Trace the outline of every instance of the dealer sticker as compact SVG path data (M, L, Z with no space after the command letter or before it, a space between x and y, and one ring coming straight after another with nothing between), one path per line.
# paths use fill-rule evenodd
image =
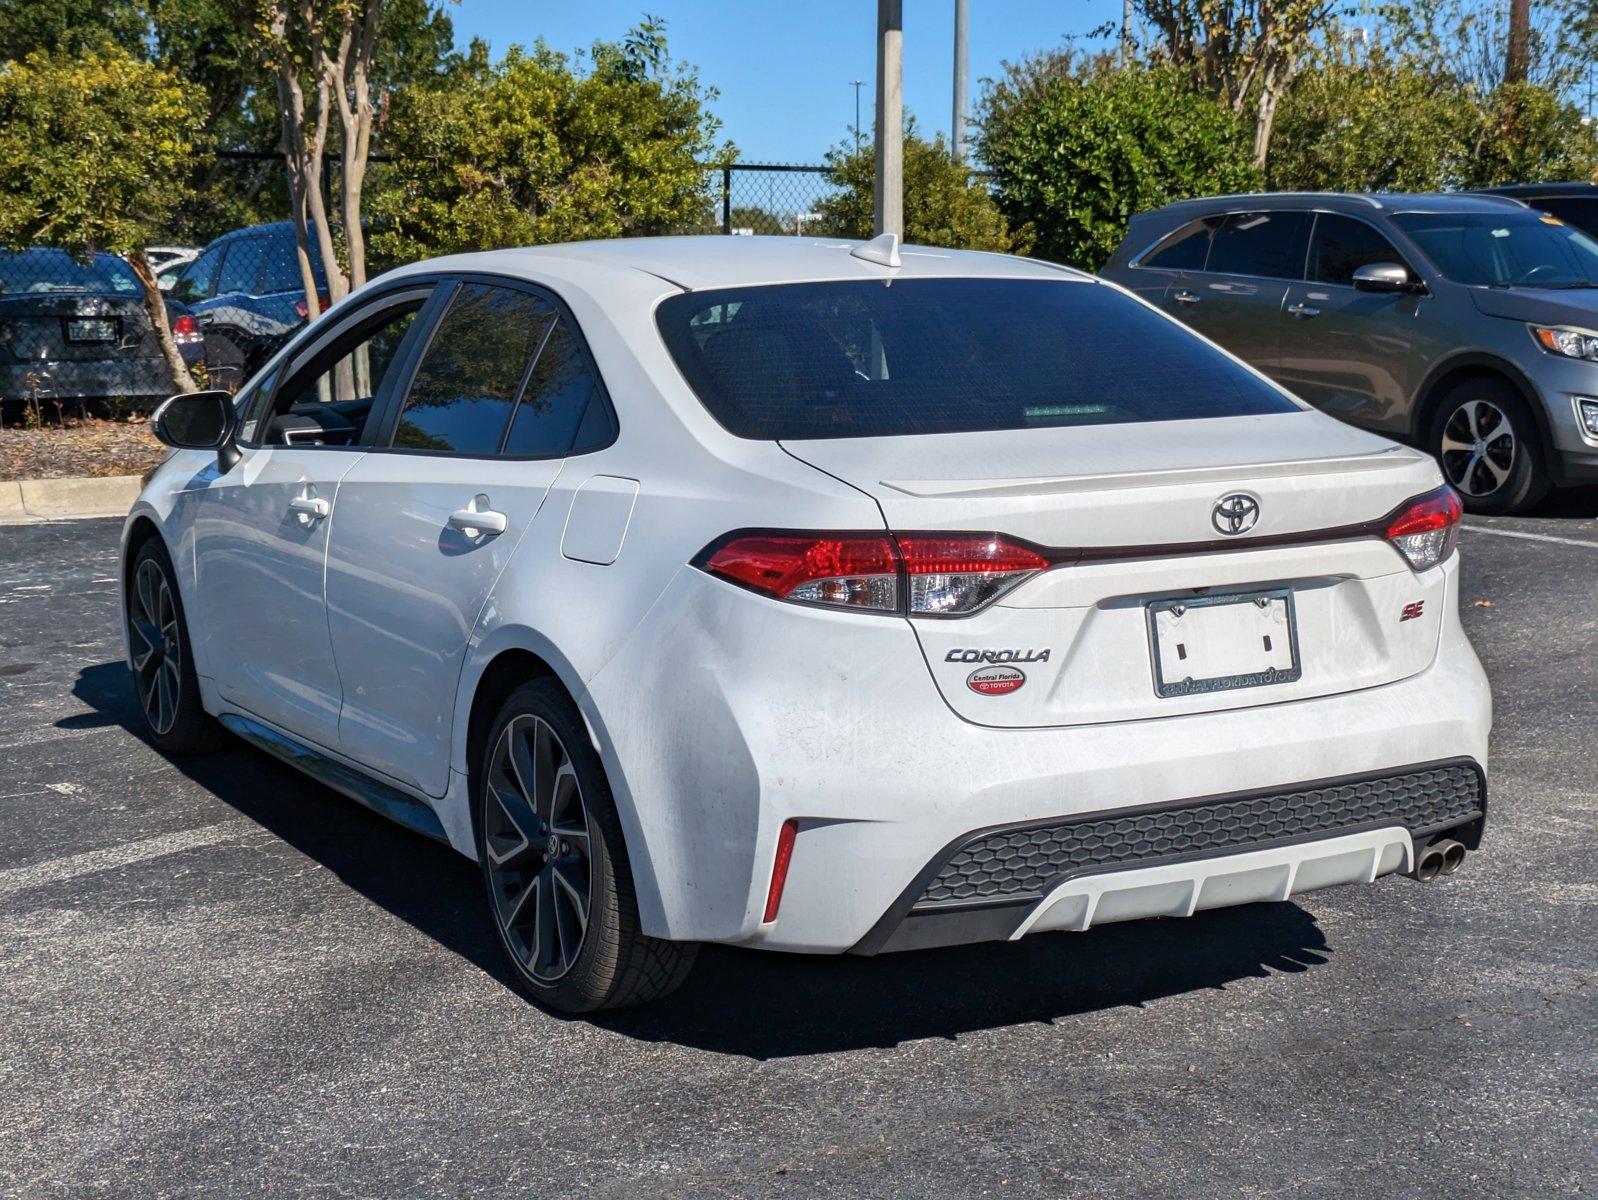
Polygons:
M972 671L967 678L967 686L979 695L992 696L1009 694L1021 688L1026 682L1026 675L1017 668L1006 666L988 666Z

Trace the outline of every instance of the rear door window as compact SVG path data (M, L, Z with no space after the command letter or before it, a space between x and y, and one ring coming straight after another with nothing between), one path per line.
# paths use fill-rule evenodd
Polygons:
M240 294L257 294L265 256L264 251L266 239L255 237L238 239L228 245L216 282L217 295Z
M839 438L928 434L1209 418L1299 411L1286 396L1167 317L1114 289L1093 283L1048 279L924 279L798 283L696 291L669 297L657 307L657 325L685 380L714 417L736 436L757 439Z
M1169 238L1151 255L1139 265L1163 269L1189 271L1203 271L1205 267L1210 248L1215 219L1208 219L1194 222L1180 230Z
M608 409L598 377L567 318L556 318L521 394L504 448L506 455L548 457L594 449L612 440Z
M1305 213L1269 211L1230 214L1215 232L1206 266L1207 272L1300 280L1303 271Z
M1391 263L1408 266L1388 239L1370 225L1357 219L1339 215L1322 213L1317 215L1314 234L1311 242L1308 277L1309 281L1342 286L1353 286L1353 275L1360 267L1375 263Z
M394 448L479 456L499 454L507 432L514 406L536 357L557 317L550 303L525 291L471 282L460 286L436 328L414 376L392 440Z

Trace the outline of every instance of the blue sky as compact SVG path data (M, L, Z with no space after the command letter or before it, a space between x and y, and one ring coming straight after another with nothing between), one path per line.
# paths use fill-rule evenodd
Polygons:
M745 162L819 162L825 151L846 136L854 118L853 79L862 79L862 123L870 129L874 82L875 0L788 0L778 3L741 0L583 0L579 3L541 3L536 0L462 0L449 9L460 44L475 36L485 38L497 54L513 43L530 44L541 36L554 48L567 50L618 37L648 10L666 19L672 54L697 66L703 81L720 89L715 109ZM970 77L974 102L981 77L997 75L1001 64L1119 17L1118 0L970 0ZM905 0L905 101L923 129L948 131L951 109L953 0Z

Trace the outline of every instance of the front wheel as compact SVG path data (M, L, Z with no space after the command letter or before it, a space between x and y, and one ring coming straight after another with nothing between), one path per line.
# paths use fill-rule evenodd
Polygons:
M170 557L157 537L146 540L135 553L129 576L125 612L135 691L149 737L159 749L169 753L195 753L214 747L218 731L202 708L189 635Z
M1430 446L1450 484L1460 493L1467 510L1486 515L1505 515L1531 509L1551 488L1542 460L1537 427L1521 396L1507 385L1491 379L1477 379L1458 386L1445 397L1431 428Z
M643 1003L672 992L687 976L697 947L648 937L641 930L629 862L608 781L577 708L555 680L545 678L523 685L506 700L494 725L477 777L477 847L496 933L521 985L535 1000L566 1012L583 1012Z

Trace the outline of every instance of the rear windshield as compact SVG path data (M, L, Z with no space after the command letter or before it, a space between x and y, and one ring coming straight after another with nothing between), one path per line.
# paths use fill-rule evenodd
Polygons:
M1164 317L1109 287L1061 280L923 279L785 284L686 293L662 301L656 316L665 343L692 388L714 417L734 435L754 439L817 439L945 433L1240 416L1297 411L1284 395Z
M1598 242L1555 217L1522 210L1502 213L1400 213L1392 219L1415 241L1448 280L1474 286L1573 289L1598 287Z
M125 261L109 254L95 254L80 262L64 251L55 249L32 249L24 251L0 254L0 292L6 295L74 293L134 295L141 291L137 279Z

